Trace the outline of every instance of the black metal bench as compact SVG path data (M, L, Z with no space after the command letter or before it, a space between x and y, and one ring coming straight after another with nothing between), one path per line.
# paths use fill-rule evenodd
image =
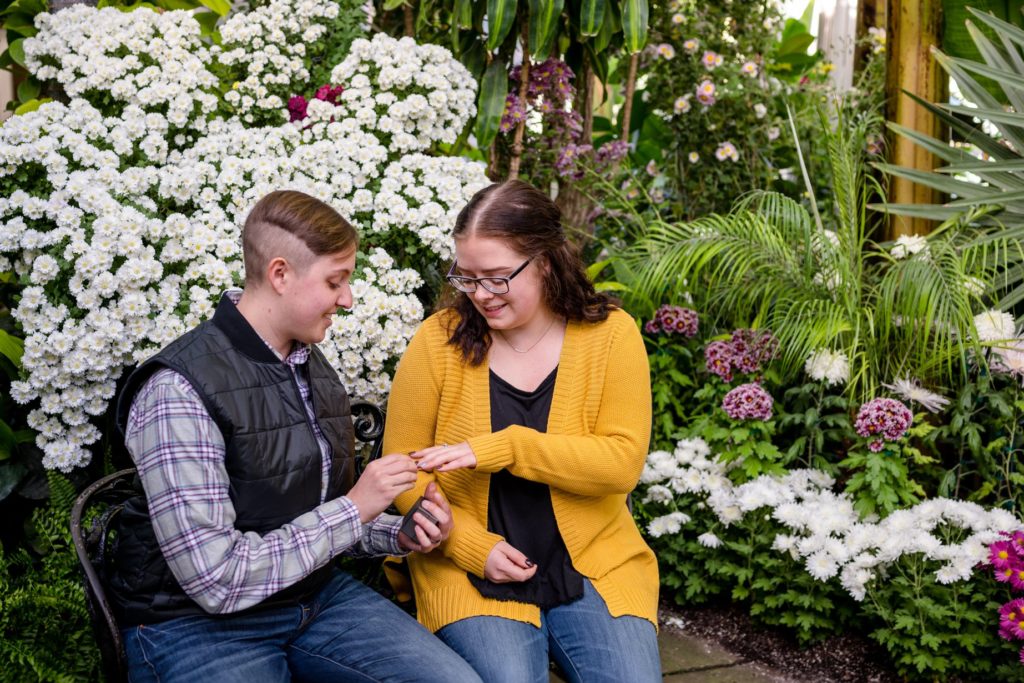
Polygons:
M127 670L121 633L106 595L106 588L116 541L113 531L118 516L126 503L135 493L134 481L136 474L135 468L128 468L111 474L93 483L79 494L72 509L70 520L72 538L82 571L86 603L101 656L102 672L107 681L120 683L127 680ZM380 456L385 418L384 411L376 405L365 402L354 402L351 407L356 438L368 446L370 452L356 461L357 475L366 463Z

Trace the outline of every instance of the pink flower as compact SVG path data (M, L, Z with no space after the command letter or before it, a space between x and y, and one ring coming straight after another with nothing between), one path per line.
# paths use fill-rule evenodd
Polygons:
M727 393L722 402L722 408L731 419L738 420L754 419L765 421L772 417L773 397L758 383L749 383L738 386Z
M723 60L722 56L710 50L706 50L703 55L701 61L704 67L708 70L712 70L721 64Z
M670 305L664 305L656 311L654 318L645 325L645 330L652 333L678 334L690 338L694 337L698 330L698 314L693 310L678 306Z
M696 96L699 102L706 106L710 106L714 104L716 100L715 95L717 90L715 84L709 80L704 80L696 87Z
M863 404L858 413L855 423L855 429L860 436L871 439L868 446L871 451L878 452L883 448L883 441L896 441L903 437L911 425L913 416L910 410L901 402L891 398L876 398Z
M721 377L725 382L732 382L732 364L733 352L730 343L725 341L715 341L708 344L705 348L705 354L706 366L708 371Z

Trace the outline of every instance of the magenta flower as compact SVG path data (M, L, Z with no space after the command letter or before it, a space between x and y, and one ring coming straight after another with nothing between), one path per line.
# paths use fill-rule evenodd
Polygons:
M308 104L305 98L301 96L294 96L289 99L287 106L290 122L300 121L306 117Z
M758 383L749 383L738 386L727 393L722 402L722 408L731 419L738 420L752 419L764 421L768 420L772 417L773 397Z
M316 92L315 99L322 100L334 105L338 105L338 99L344 90L343 86L333 86L329 84L324 84Z
M1024 598L1017 598L1006 603L999 608L1000 620L1000 635L1007 640L1018 639L1024 639L1024 627L1022 627L1021 621L1024 616Z
M989 547L989 561L997 571L1013 567L1020 563L1020 558L1011 540L994 542Z
M891 398L875 398L862 405L858 413L855 423L855 429L860 436L870 439L868 446L869 450L876 452L881 451L884 445L884 441L896 441L903 437L911 425L913 416L910 410L901 402Z
M697 312L680 306L668 305L663 305L656 312L654 318L645 325L645 330L651 333L657 333L676 334L691 338L697 334L699 321Z

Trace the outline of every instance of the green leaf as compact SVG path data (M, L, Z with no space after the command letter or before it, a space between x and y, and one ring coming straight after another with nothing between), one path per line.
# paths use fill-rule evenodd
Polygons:
M205 36L209 36L213 34L217 23L221 17L215 12L211 12L199 12L193 15L195 19L201 26L201 35Z
M492 51L498 48L504 41L514 24L517 7L517 0L487 0L488 33L487 42L487 49Z
M580 33L584 36L596 36L600 29L604 19L606 7L606 0L583 0L580 7L579 26Z
M386 0L383 7L384 11L392 11L404 5L406 0Z
M21 368L21 359L24 348L24 344L23 340L10 334L3 330L0 330L0 353L8 359L17 367Z
M530 55L537 61L543 61L549 56L559 29L559 23L564 5L564 0L530 0L529 25L528 30L529 36L528 43Z
M193 10L200 6L199 0L157 0L157 4L161 7L168 10Z
M40 83L33 78L29 77L24 80L18 85L17 92L17 97L19 101L24 102L38 97L40 90Z
M24 477L27 472L27 468L19 462L10 461L0 462L0 500L7 498L14 490Z
M608 47L614 35L622 30L622 24L617 5L617 2L612 2L605 13L605 17L600 30L593 41L593 48L596 53L601 53Z
M644 46L647 38L649 10L647 0L623 0L621 5L622 15L622 24L626 48L630 54L639 52Z
M221 16L227 15L231 9L231 3L227 0L199 0L199 2L213 12Z
M462 29L471 29L473 26L473 11L472 0L456 0L453 15L452 23Z
M40 99L36 99L30 100L17 107L14 111L14 115L21 115L38 109L41 105L52 101L51 98L42 98Z
M492 142L497 134L501 119L504 113L506 99L508 92L508 76L504 62L500 59L495 59L487 68L482 80L478 102L478 112L475 130L478 148L484 149Z
M14 62L23 67L26 67L25 61L24 44L24 38L19 38L11 43L8 49L10 55Z

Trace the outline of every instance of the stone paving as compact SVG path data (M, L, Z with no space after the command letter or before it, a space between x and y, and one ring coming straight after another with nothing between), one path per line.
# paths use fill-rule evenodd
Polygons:
M659 634L659 644L664 682L676 683L800 683L796 680L768 670L761 664L750 662L740 656L732 654L713 642L687 635L663 626ZM564 679L552 672L551 683L564 683Z

